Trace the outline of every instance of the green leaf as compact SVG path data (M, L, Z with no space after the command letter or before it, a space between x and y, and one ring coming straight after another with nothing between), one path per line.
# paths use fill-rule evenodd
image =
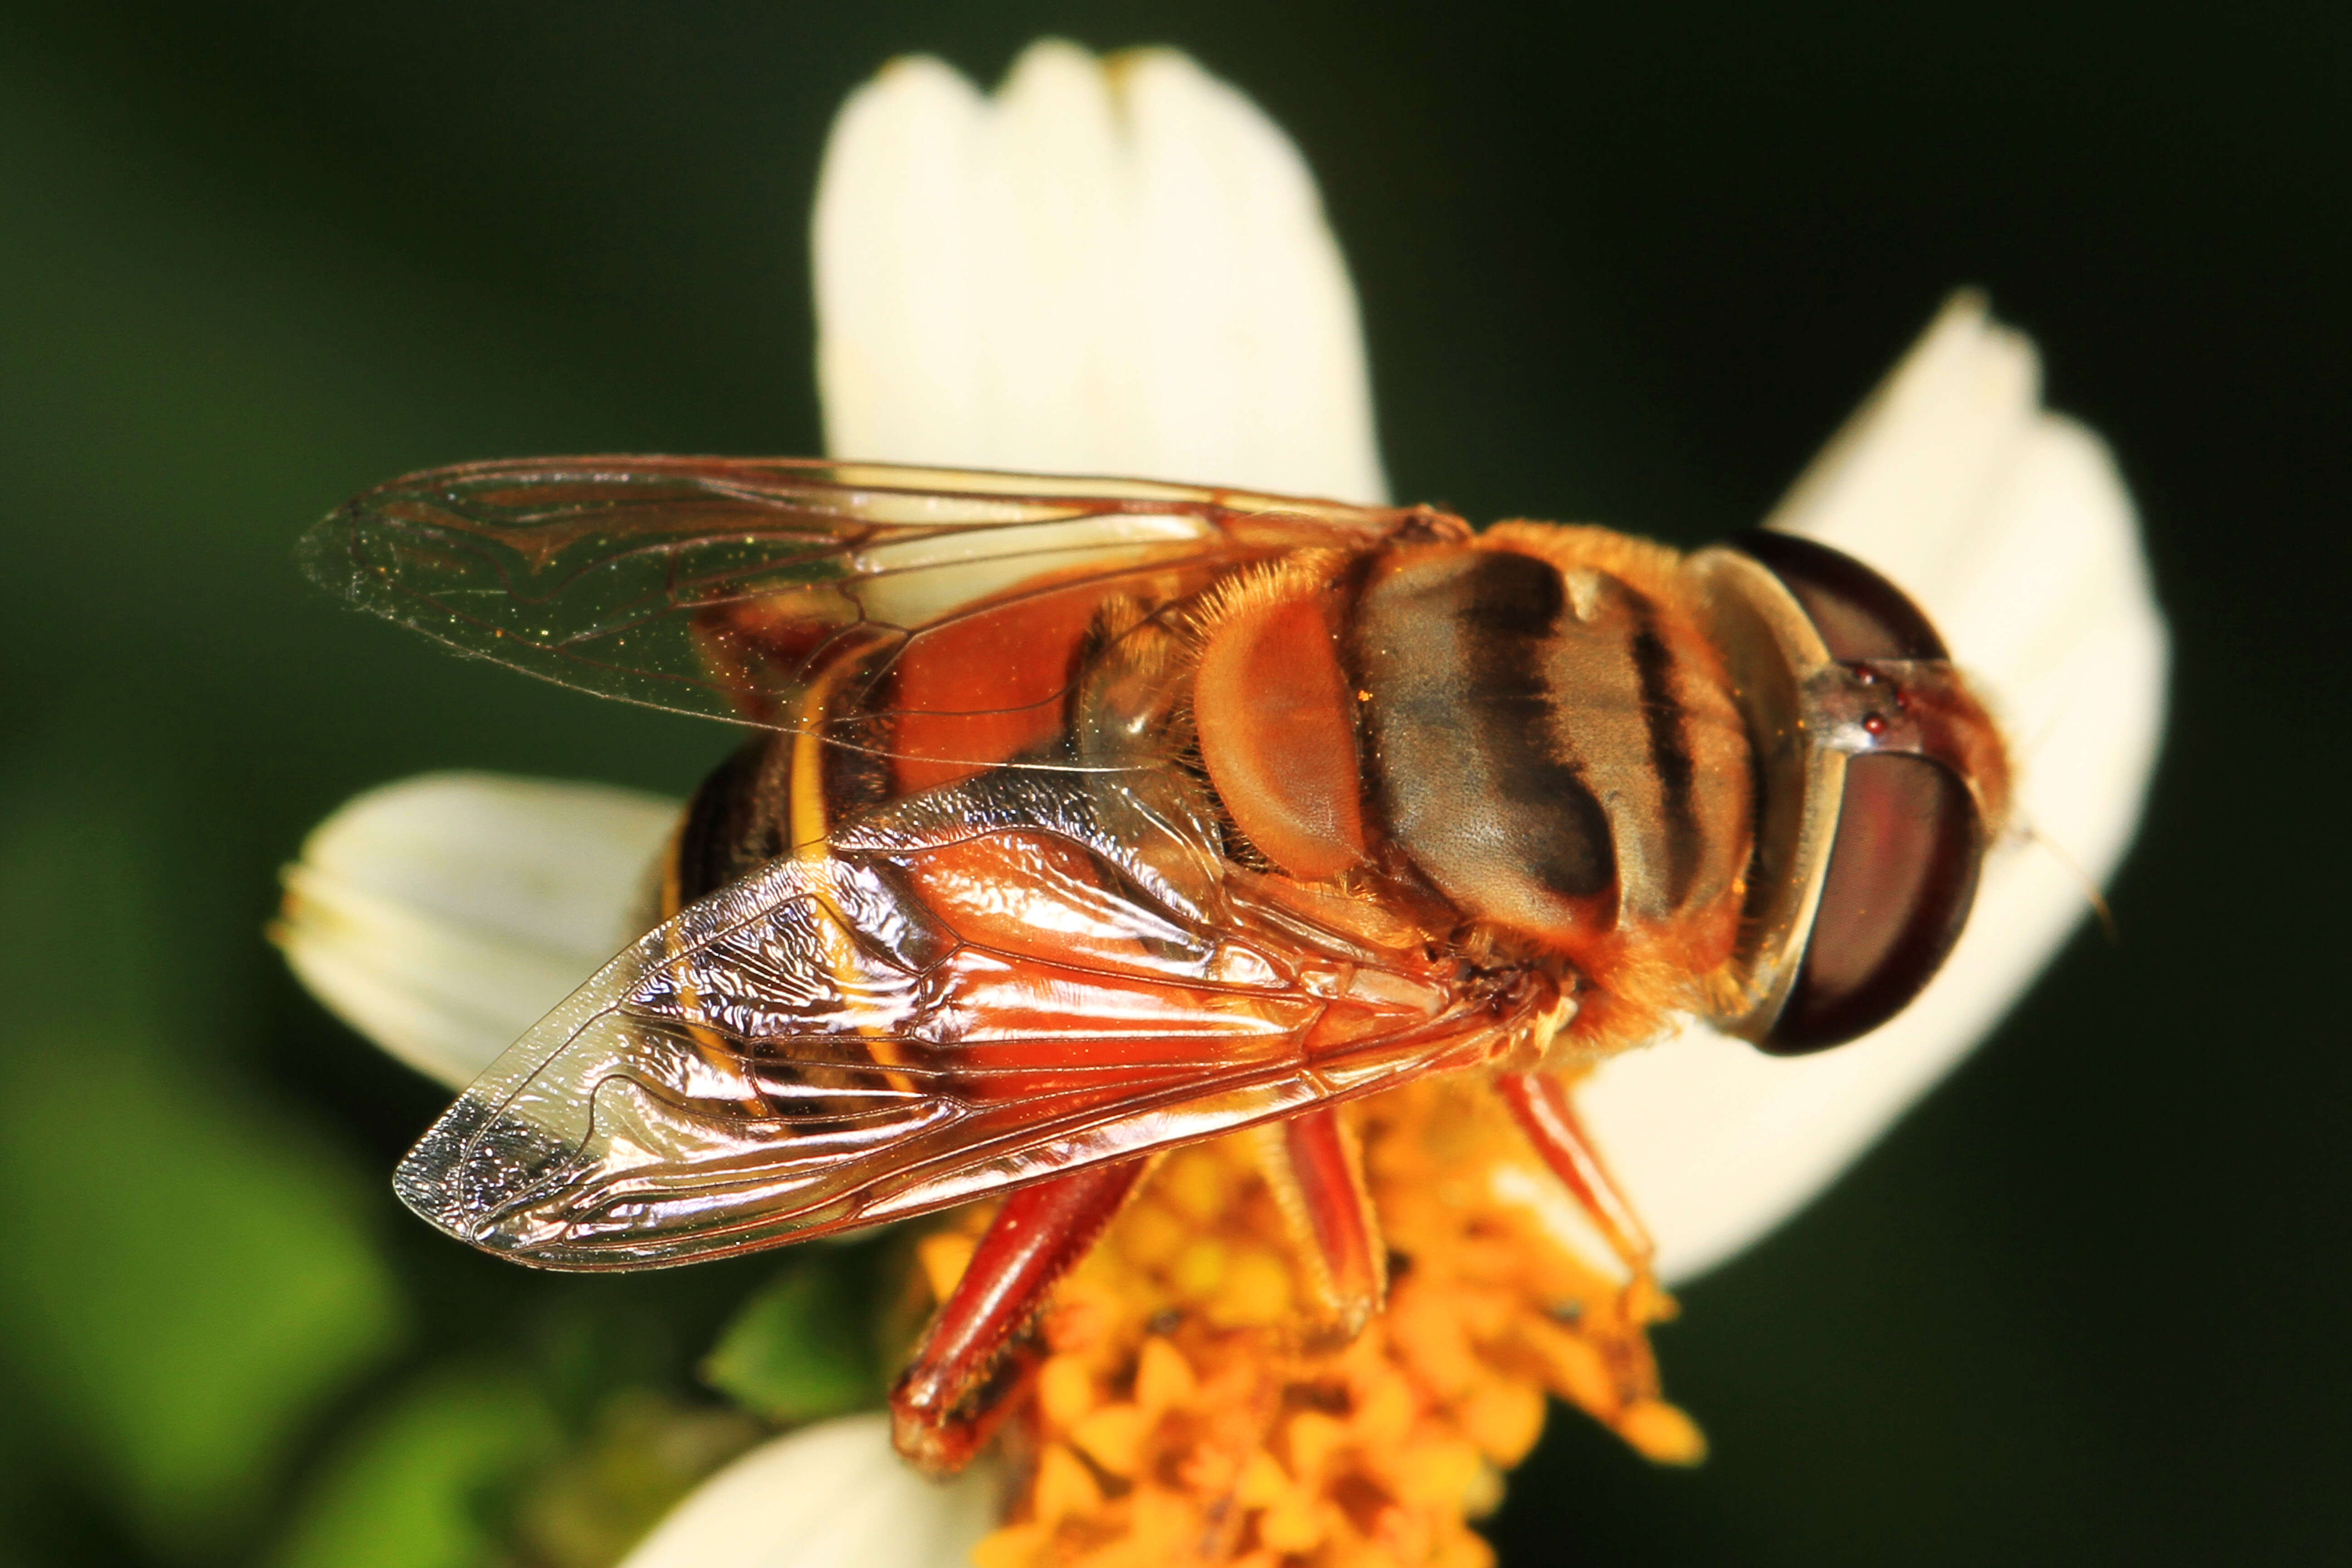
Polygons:
M882 1394L882 1381L872 1342L844 1259L819 1257L799 1262L750 1299L727 1326L700 1369L703 1379L751 1411L778 1422L799 1423L875 1405Z
M335 1390L390 1352L404 1331L404 1308L363 1220L363 1192L352 1170L305 1129L205 1061L184 1022L166 1010L135 832L90 804L55 799L0 814L0 921L20 936L0 964L0 988L12 997L11 1030L0 1041L0 1361L38 1412L53 1447L42 1455L118 1496L135 1531L184 1555L218 1549L256 1513L299 1435Z
M508 1373L462 1369L444 1372L415 1387L358 1431L330 1461L298 1505L290 1530L271 1560L275 1568L478 1568L498 1559L497 1503L528 1469L555 1451L559 1440L554 1418L529 1383Z
M152 1540L215 1533L238 1522L258 1499L291 1437L329 1390L390 1350L403 1328L394 1284L358 1224L345 1175L280 1125L117 1043L60 1039L17 1068L0 1103L0 1247L16 1264L0 1280L0 1324L12 1361L128 1496L135 1521Z

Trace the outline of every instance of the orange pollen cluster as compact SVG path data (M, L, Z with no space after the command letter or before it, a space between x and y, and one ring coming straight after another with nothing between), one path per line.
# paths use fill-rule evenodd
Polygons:
M1493 1554L1469 1524L1500 1502L1503 1472L1527 1456L1540 1434L1548 1393L1580 1406L1654 1461L1696 1463L1706 1445L1689 1418L1661 1398L1645 1326L1672 1311L1665 1297L1593 1261L1565 1232L1561 1193L1483 1083L1436 1080L1362 1101L1349 1115L1391 1255L1388 1309L1342 1349L1313 1346L1307 1277L1245 1135L1179 1151L1153 1173L1091 1257L1062 1284L1040 1326L1046 1352L1031 1394L1007 1425L1007 1454L1021 1479L1005 1523L974 1551L976 1568L1157 1568L1181 1563L1234 1563L1252 1568L1482 1568ZM936 1294L951 1288L972 1247L961 1226L925 1239L922 1262Z

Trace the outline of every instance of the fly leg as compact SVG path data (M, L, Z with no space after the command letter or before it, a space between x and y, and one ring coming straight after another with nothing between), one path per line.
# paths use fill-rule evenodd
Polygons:
M1089 1252L1138 1184L1150 1161L1138 1158L1093 1166L1009 1194L890 1394L894 1444L902 1456L929 1473L946 1475L961 1470L985 1443L1037 1363L1035 1351L1013 1342L1038 1314L1057 1281Z
M1311 1306L1318 1321L1312 1336L1319 1348L1336 1348L1353 1340L1382 1305L1386 1289L1386 1255L1355 1143L1334 1109L1325 1105L1257 1130L1259 1163L1306 1263Z
M1555 1077L1540 1073L1498 1075L1495 1084L1527 1138L1549 1168L1557 1175L1633 1277L1629 1289L1646 1296L1655 1293L1652 1268L1654 1249L1651 1237L1614 1180L1575 1111L1567 1086Z

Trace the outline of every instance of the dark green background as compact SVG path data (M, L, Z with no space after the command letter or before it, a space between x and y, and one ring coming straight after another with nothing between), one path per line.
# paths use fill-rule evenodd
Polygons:
M1955 284L1977 281L2044 346L2050 398L2105 433L2140 499L2178 655L2173 724L2147 829L2114 894L2122 945L2085 936L1959 1078L1788 1232L1693 1289L1661 1344L1670 1384L1717 1445L1697 1473L1649 1471L1572 1418L1558 1421L1493 1530L1508 1563L2309 1562L2342 1550L2347 1488L2345 915L2347 135L2352 39L2339 7L1811 5L1777 16L1685 6L263 5L155 9L89 1L0 11L0 1563L214 1563L264 1558L383 1452L416 1468L526 1463L568 1431L613 1386L678 1380L764 1262L619 1280L545 1279L463 1255L397 1211L383 1178L439 1098L320 1014L259 941L277 868L314 820L362 786L432 766L477 766L684 789L730 742L719 728L627 710L456 659L322 601L293 574L290 539L350 491L426 463L564 449L805 452L816 447L803 225L824 131L844 92L897 51L931 49L991 81L1031 36L1181 44L1258 99L1304 145L1357 273L1394 487L1469 510L1599 520L1690 542L1751 521ZM434 1560L385 1535L385 1563Z

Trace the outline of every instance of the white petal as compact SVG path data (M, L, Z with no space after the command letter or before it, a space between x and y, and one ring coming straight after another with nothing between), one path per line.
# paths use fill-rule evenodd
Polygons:
M452 1087L462 1087L637 933L632 926L648 904L649 870L679 811L675 802L611 786L453 773L425 775L381 787L352 800L313 831L284 876L288 900L275 934L297 973L331 1010L402 1060Z
M2096 436L2040 408L2038 363L2028 340L1990 321L1978 296L1958 296L1776 510L1770 525L1819 538L1881 569L1926 609L2000 718L2019 761L2019 814L2035 833L2102 883L2118 863L2137 822L2162 728L2168 649L2126 490ZM2084 889L2057 854L2018 835L1993 851L1968 930L1946 967L1913 1006L1867 1038L1811 1058L1776 1060L1701 1029L1609 1064L1579 1100L1658 1243L1663 1274L1687 1279L1755 1240L1824 1187L2001 1018L2089 910Z
M999 1492L992 1472L981 1466L947 1484L926 1480L902 1463L890 1447L887 1416L874 1413L832 1420L770 1442L728 1467L681 1502L625 1561L621 1568L966 1568L971 1549L994 1525Z
M900 59L853 96L837 120L820 179L814 225L819 377L831 452L861 458L1191 480L1372 502L1385 497L1353 289L1306 163L1280 130L1243 96L1174 51L1148 50L1101 60L1067 43L1046 41L1026 50L992 100L934 58Z

